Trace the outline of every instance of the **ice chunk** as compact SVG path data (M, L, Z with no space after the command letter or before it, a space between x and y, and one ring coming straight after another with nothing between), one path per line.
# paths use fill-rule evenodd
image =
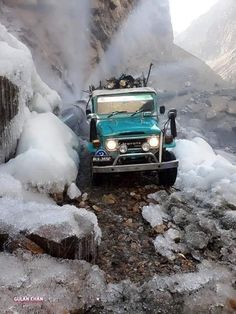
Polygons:
M26 123L19 142L17 152L17 157L11 160L6 164L0 166L0 173L7 173L13 176L18 180L22 182L24 186L35 187L39 190L48 193L62 192L65 186L70 184L76 180L78 169L78 165L79 161L78 156L79 143L77 138L71 130L52 113L38 114L32 113L30 118Z
M166 232L162 235L158 235L154 241L153 241L156 251L163 256L167 257L170 261L175 259L175 253L180 252L184 252L185 250L185 246L175 242L179 242L182 236L178 230L170 228L167 232Z
M235 206L236 204L236 166L221 156L216 154L207 142L200 138L196 138L191 141L189 140L177 140L177 147L173 150L180 162L177 184L187 193L191 193L195 196L200 196L204 199L210 198L215 200L213 202L225 202L230 203Z
M142 210L142 215L145 220L149 222L152 227L163 224L163 219L167 220L168 219L168 215L167 214L163 212L162 207L159 205L151 204L147 206L144 206Z
M72 200L77 198L81 196L82 194L78 187L77 187L75 183L72 183L69 187L67 191L67 195L68 195L71 200L72 198Z

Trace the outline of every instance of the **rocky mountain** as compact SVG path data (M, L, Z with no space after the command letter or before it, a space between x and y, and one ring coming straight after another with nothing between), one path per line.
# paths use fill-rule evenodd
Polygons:
M220 0L210 11L195 21L186 31L179 35L177 37L175 41L179 46L205 61L218 73L225 79L234 82L236 81L236 47L235 49L236 41L236 2L233 0Z
M179 48L173 44L173 35L168 0L149 1L139 0L102 0L59 2L55 0L46 1L26 0L17 1L13 0L8 1L0 0L0 18L10 31L30 47L38 70L43 79L60 93L67 102L81 97L81 90L87 88L89 83L128 71L137 74L147 71L150 62L156 64L152 82L158 89L177 90L190 85L194 88L201 89L207 86L210 90L216 85L224 85L221 79L203 62Z

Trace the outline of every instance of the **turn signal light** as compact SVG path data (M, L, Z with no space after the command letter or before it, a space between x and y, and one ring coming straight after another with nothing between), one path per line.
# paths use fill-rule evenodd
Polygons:
M99 148L101 143L100 144L100 140L96 139L95 141L94 139L92 143L95 148Z

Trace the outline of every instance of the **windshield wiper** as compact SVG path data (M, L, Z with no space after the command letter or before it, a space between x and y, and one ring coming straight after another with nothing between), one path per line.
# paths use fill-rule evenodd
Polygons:
M139 109L131 115L131 117L139 113L141 113L147 111L143 108L144 109Z
M116 111L112 112L112 113L108 115L108 119L109 118L113 116L118 114L127 113L127 111Z

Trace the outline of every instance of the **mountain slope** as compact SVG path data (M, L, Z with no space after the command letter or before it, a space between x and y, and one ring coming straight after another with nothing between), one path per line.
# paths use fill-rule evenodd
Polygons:
M220 0L210 11L198 19L184 32L176 37L175 42L184 49L190 52L205 61L218 73L225 79L232 81L236 81L236 53L235 49L236 41L236 2L233 0L226 0L222 1Z
M153 85L160 89L172 89L177 90L185 87L186 82L194 88L200 89L205 88L212 89L216 85L224 85L221 79L203 62L191 55L176 48L173 42L173 35L168 0L108 0L100 0L59 2L55 0L23 0L19 1L15 0L8 1L0 0L0 18L7 28L31 49L38 71L44 80L61 94L67 103L81 97L81 90L86 89L94 80L98 81L102 79L129 71L134 74L146 73L150 62L154 63L158 72L153 72Z

